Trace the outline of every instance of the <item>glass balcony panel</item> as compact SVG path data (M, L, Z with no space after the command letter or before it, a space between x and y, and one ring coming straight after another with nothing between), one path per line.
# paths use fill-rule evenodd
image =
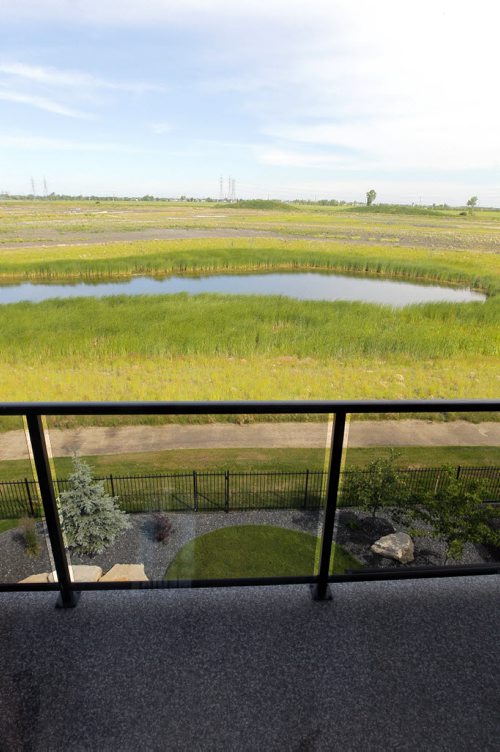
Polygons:
M331 427L329 415L256 416L134 416L130 425L123 416L48 417L56 487L62 524L74 577L86 581L161 581L288 576L311 576L316 573L319 557L319 536L325 495Z
M490 414L469 416L448 414L430 416L382 414L351 418L346 439L334 539L357 559L360 568L393 570L403 567L435 567L482 564L500 560L500 546L494 540L499 531L500 491L500 454L499 425Z
M14 416L0 418L0 584L8 584L20 582L45 584L53 580L54 565L35 471L31 458L31 447L23 416Z

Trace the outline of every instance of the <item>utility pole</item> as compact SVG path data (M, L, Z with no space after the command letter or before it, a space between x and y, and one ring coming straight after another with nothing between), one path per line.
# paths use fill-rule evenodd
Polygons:
M223 182L223 177L221 174L219 181L219 200L221 203L224 199Z

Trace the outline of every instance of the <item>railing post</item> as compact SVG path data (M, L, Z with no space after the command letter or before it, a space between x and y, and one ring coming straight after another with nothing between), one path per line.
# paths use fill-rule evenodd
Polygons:
M344 411L335 413L335 420L332 438L327 486L325 513L323 523L318 581L312 588L312 595L314 600L328 600L332 598L328 582L336 509L341 467L346 415Z
M225 511L229 513L229 503L230 499L229 494L229 471L225 471Z
M41 416L29 414L27 418L27 422L33 455L48 532L60 590L60 595L55 606L66 608L76 606L79 594L74 592L71 588L71 580L57 508L56 500Z
M34 518L35 514L32 499L29 481L28 482L28 478L25 478L25 485L27 493L28 501L31 512L31 514Z
M456 480L459 480L460 476L461 468L460 464L457 468L456 475Z
M193 484L194 506L194 511L197 512L198 510L198 489L197 476L197 472L193 470Z
M110 479L111 495L113 497L115 496L114 481L113 476L114 475L110 474L109 479Z

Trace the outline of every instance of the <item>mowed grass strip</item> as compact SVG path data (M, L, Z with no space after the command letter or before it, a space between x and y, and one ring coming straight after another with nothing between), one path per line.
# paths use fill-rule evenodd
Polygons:
M304 576L316 574L319 551L319 542L316 537L307 533L266 525L247 526L243 525L224 528L194 538L179 552L165 574L166 580L189 579L220 579L234 577ZM331 573L343 573L347 569L361 568L360 562L338 545L334 544L330 568Z
M237 473L258 472L262 473L319 471L325 469L325 450L304 448L268 449L224 449L168 450L153 452L124 453L117 455L94 455L81 457L92 467L95 477L114 476L134 476L176 473L209 472L224 472ZM467 447L440 447L398 447L396 464L403 468L437 467L446 464L457 466L492 467L500 465L500 448L495 446ZM367 448L347 448L345 469L365 466L375 459L388 456L388 449L381 447ZM2 460L0 464L0 481L14 481L32 478L32 469L29 460ZM63 479L68 477L73 469L71 457L55 457L54 461L56 477Z

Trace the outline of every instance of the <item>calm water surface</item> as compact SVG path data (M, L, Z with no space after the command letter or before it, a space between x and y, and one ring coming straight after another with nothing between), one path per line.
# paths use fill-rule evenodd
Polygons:
M136 277L126 281L112 282L49 284L27 283L0 286L0 303L13 303L23 301L39 302L50 298L96 297L119 295L166 295L184 292L193 295L204 293L215 293L249 295L280 295L300 300L355 301L383 304L399 307L419 303L448 301L454 303L486 300L486 296L472 290L439 286L324 273L311 272L307 273L281 273L234 275L216 275L193 278L176 276L161 279L149 277Z

